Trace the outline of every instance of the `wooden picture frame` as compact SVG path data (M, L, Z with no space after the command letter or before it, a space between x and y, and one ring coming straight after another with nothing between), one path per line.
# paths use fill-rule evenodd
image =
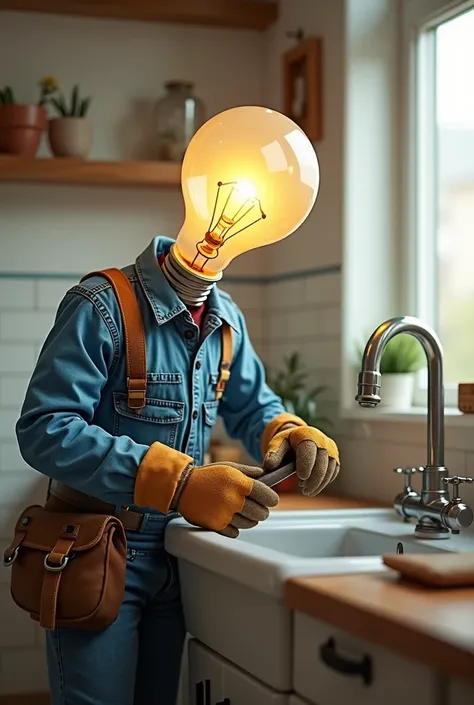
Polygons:
M301 127L312 142L321 140L323 133L322 106L322 39L318 37L308 37L283 55L283 102L285 114Z

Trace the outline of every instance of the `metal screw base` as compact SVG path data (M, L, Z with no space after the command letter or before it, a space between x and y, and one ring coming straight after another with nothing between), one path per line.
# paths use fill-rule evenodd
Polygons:
M181 300L188 306L198 306L204 303L207 299L216 282L222 277L222 274L218 275L214 281L209 281L209 278L205 279L200 277L198 273L194 274L186 270L177 259L173 252L173 246L163 263L162 270L164 275Z

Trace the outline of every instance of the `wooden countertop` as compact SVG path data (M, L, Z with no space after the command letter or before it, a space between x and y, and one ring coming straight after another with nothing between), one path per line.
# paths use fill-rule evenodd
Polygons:
M474 589L431 589L403 581L395 572L294 578L286 584L285 604L288 608L304 613L374 644L378 644L405 657L432 667L436 671L474 683Z
M295 493L282 493L280 496L280 502L278 506L275 510L316 510L366 508L386 508L392 505L390 505L368 499L348 497L325 494L311 498Z

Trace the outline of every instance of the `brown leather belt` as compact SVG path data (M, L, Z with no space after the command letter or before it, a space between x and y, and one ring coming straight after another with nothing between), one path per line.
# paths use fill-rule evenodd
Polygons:
M50 495L61 502L71 505L75 508L86 512L117 516L122 523L125 529L132 531L139 531L144 520L145 514L129 510L127 507L122 507L121 511L117 514L115 505L104 502L53 480L50 487ZM59 510L62 508L55 502L55 506L50 508Z

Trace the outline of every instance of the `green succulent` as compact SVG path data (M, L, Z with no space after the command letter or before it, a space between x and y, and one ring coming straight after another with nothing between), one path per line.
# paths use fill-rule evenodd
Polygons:
M319 427L332 425L329 419L319 414L318 407L318 396L328 388L323 386L309 387L309 376L298 352L295 352L283 361L283 368L273 374L266 370L267 383L274 392L282 401L287 411L303 419L308 425Z
M81 99L79 95L79 86L75 85L72 90L70 106L68 106L63 93L60 93L57 98L54 98L50 101L60 116L65 117L85 117L88 111L92 98L90 97Z
M380 370L381 374L394 374L415 373L424 367L425 363L425 358L423 350L420 344L416 338L409 334L398 334L388 342L382 356ZM358 344L357 351L359 362L362 358L365 346Z
M16 102L13 90L10 86L6 86L4 89L0 89L0 105L4 105L3 106L16 104Z

